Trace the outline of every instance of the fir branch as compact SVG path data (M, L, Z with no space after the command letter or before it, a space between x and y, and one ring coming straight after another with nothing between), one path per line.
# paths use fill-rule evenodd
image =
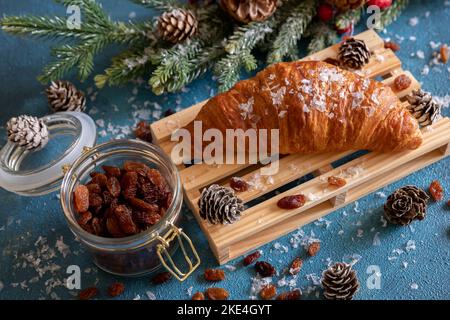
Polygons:
M290 15L285 22L281 25L280 30L272 45L272 49L268 56L267 61L269 64L282 61L285 56L289 56L292 60L297 57L297 43L301 38L306 28L313 18L316 12L316 0L306 0L293 9Z
M79 7L83 14L83 19L84 17L85 22L90 23L97 25L97 27L101 27L106 28L110 27L112 23L108 15L103 10L101 5L94 0L56 0L54 1L67 7L73 5Z
M405 9L409 2L409 0L396 0L390 7L382 11L381 12L380 20L378 25L380 29L383 29L390 24L395 21L404 9Z
M311 37L311 39L307 49L309 55L310 54L314 53L324 49L333 44L336 38L336 32L332 29L331 29L329 25L322 22L316 22L312 24L307 32Z
M162 11L170 11L174 9L183 7L186 6L182 4L175 0L130 0L133 2L137 4L143 5L149 8L156 9Z
M224 58L217 62L214 68L214 73L217 78L219 85L219 91L222 92L230 89L234 84L240 80L240 76L241 58L239 55L233 54L229 54Z
M335 21L335 25L339 30L343 30L349 27L351 24L356 25L360 20L362 16L362 9L358 8L360 9L351 10L341 13L337 16Z

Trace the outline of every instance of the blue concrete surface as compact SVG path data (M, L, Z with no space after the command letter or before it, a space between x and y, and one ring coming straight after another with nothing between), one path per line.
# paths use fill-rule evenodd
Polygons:
M337 211L322 220L304 227L303 232L320 240L323 248L316 257L307 259L296 283L305 293L305 298L316 299L322 292L314 283L330 261L359 260L354 266L362 286L355 299L450 299L450 280L448 271L450 266L450 209L445 203L448 199L450 163L449 158L417 172L362 199L357 203ZM189 219L184 224L185 230L192 238L202 258L202 266L184 284L173 281L160 286L151 285L148 277L133 279L121 279L98 270L68 229L56 194L34 198L21 197L0 189L0 299L71 299L78 293L59 284L67 275L65 271L68 265L79 265L83 272L82 287L97 285L101 290L100 298L108 298L105 292L108 285L117 280L123 281L127 289L122 299L147 299L154 294L157 299L186 299L190 290L194 292L206 289L209 285L201 278L205 267L218 267L195 220ZM423 87L439 97L449 94L450 73L446 65L432 68L427 76L421 73L432 53L429 41L450 43L450 5L447 0L433 1L414 1L398 21L392 24L382 36L402 43L398 53L405 69L409 70L423 83ZM0 123L4 124L10 117L20 114L45 115L49 110L43 92L45 88L34 79L49 60L49 42L13 37L0 31ZM132 126L137 115L147 116L133 109L152 108L155 103L165 109L190 106L215 94L216 86L209 74L189 86L183 93L155 97L146 87L132 84L122 88L105 89L97 92L91 80L78 86L91 94L88 103L91 116L114 126ZM385 224L381 218L384 196L401 186L412 183L426 189L433 179L439 179L447 191L446 201L430 204L426 219L403 228ZM218 284L229 290L231 299L249 299L253 269L242 267L240 258L229 263L226 282ZM289 234L263 247L263 258L272 262L281 272L295 256L306 256L303 247L293 248L290 243L295 235ZM34 14L64 14L64 9L50 1L33 0L23 1L0 0L1 15ZM151 11L124 1L102 1L112 17L127 20L131 14L140 20L151 17ZM369 279L368 266L377 265L381 274L381 285L379 289L370 289L365 282ZM96 60L96 69L101 71L117 48L113 48ZM54 246L61 237L71 250L65 257ZM39 249L41 260L31 267L24 257L35 256ZM107 141L119 133L106 132L106 136L99 136L99 141ZM409 20L414 17L420 18L417 26L411 26ZM424 51L425 60L414 55L419 50ZM4 126L1 131L1 144L6 140ZM449 110L445 107L444 114L449 116ZM77 83L76 78L67 77ZM282 253L284 245L288 251ZM39 270L44 274L39 277Z

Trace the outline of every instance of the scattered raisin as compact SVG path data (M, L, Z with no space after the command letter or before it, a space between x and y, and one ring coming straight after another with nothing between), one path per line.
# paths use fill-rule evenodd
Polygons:
M108 289L108 292L111 297L116 297L120 295L124 292L125 288L124 284L119 282L115 282L117 283L113 283Z
M450 200L447 201L447 206L450 206Z
M309 256L315 256L320 250L320 242L315 241L317 242L312 242L309 246L307 250Z
M344 178L342 178L334 176L330 176L327 181L330 186L341 187L345 186L347 182L346 181Z
M275 275L276 272L274 267L269 263L265 261L257 261L255 265L256 272L263 277L270 277L274 275Z
M411 78L404 74L401 75L397 76L394 81L394 87L396 91L402 91L406 89L412 84Z
M253 263L258 259L259 259L261 255L260 251L256 251L246 256L243 261L244 266L247 266Z
M261 298L265 300L269 300L276 296L277 291L275 286L271 284L268 284L262 288L259 294Z
M250 186L244 179L237 177L232 177L230 180L230 187L234 190L238 192L244 192L248 190Z
M153 284L162 284L166 282L171 279L172 276L170 272L161 272L154 276L152 279Z
M297 257L298 258L295 258L291 264L289 271L289 272L291 275L295 275L298 274L301 269L303 264L303 260L301 258Z
M276 300L299 300L301 296L301 291L298 289L294 289L296 290L281 293L281 294L277 296Z
M389 49L390 49L395 52L399 50L400 50L400 48L399 44L396 43L392 41L385 41L384 44L384 48Z
M438 180L433 180L429 187L429 191L434 201L440 201L442 200L444 195L444 191L443 188Z
M80 213L88 211L89 207L89 191L87 187L83 185L79 185L75 188L74 193L74 207L76 212Z
M208 288L206 291L206 296L211 300L227 300L229 296L229 294L225 289L221 288L214 287L212 288Z
M197 292L192 296L192 300L205 300L205 297L203 293L201 292Z
M79 299L82 300L88 300L98 295L99 291L96 287L89 287L79 292Z
M225 279L225 274L223 270L219 269L206 269L204 273L205 280L210 281L221 281Z
M440 56L441 60L445 65L448 61L449 50L448 48L445 44L440 47Z
M153 140L151 132L150 124L149 124L145 121L140 121L137 125L136 129L135 130L135 136L140 139L147 142L152 143Z
M302 207L305 203L306 202L306 198L304 195L300 194L298 195L287 196L281 199L277 202L278 207L282 208L283 209L293 209Z

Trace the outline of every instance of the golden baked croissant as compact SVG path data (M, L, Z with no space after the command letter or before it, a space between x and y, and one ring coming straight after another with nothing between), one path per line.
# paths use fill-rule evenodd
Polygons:
M208 101L199 112L194 121L202 121L202 131L213 127L224 133L226 129L279 129L279 154L324 152L363 149L375 151L398 151L418 148L422 142L422 135L416 119L402 106L400 101L390 88L378 82L323 62L313 61L299 61L295 62L274 64L259 73L253 78L239 82L229 91L218 95ZM186 128L193 133L193 121Z

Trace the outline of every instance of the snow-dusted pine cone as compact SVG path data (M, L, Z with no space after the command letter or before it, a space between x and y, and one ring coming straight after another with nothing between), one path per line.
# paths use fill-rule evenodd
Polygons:
M164 40L174 43L182 42L186 39L190 38L194 35L197 30L198 25L198 21L191 11L182 9L175 9L171 11L165 12L159 17L158 22L158 29L161 36Z
M351 300L353 296L359 288L359 283L356 274L351 265L342 262L338 262L323 272L321 282L324 289L324 294L325 298L332 300Z
M239 22L244 23L248 23L254 21L263 21L270 17L276 10L281 3L279 0L220 0L220 4L224 11L225 11L232 17Z
M349 38L342 43L339 49L338 57L342 65L349 68L354 69L359 69L363 66L368 63L371 56L371 53L365 42L361 40L353 38Z
M435 101L430 93L420 89L418 90L414 90L410 96L409 94L406 98L410 104L408 108L410 112L418 121L421 126L427 126L432 124L440 118L442 106Z
M76 111L81 112L85 111L86 107L86 99L84 93L76 88L71 82L67 81L58 81L50 83L52 84L46 90L49 105L54 112L69 111Z
M224 187L214 184L203 190L198 204L199 206L200 216L212 224L231 224L238 220L242 211L245 210L241 200L237 197L232 189L227 187Z
M32 116L22 115L20 116L11 118L7 123L6 128L7 126L8 138L9 140L29 150L36 150L44 147L48 142L48 131L47 126L44 121Z
M410 224L414 220L422 220L425 218L427 205L429 198L426 192L419 188L418 187L409 185L410 186L405 186L397 190L387 198L387 200L384 206L384 215L387 220L393 224L406 225Z

